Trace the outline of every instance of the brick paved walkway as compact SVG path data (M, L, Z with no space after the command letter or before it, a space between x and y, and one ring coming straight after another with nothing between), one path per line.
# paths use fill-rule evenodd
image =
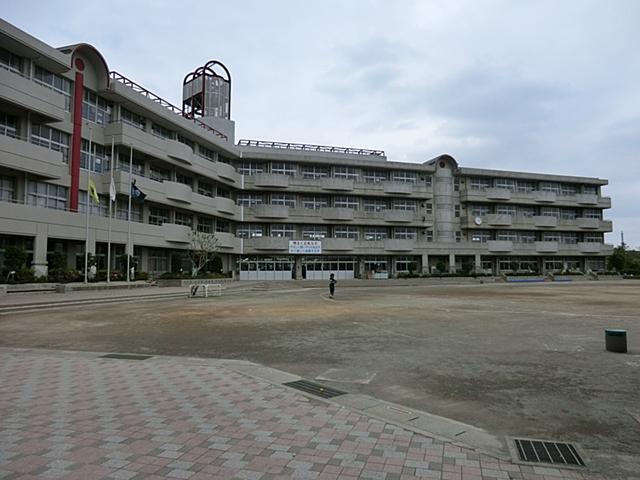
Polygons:
M236 373L222 366L193 365L178 358L156 357L142 361L103 359L91 354L19 351L0 348L0 479L176 479L234 479L263 480L281 478L306 479L387 479L491 480L498 479L546 480L587 478L575 471L514 465L388 424L338 406L311 399L286 388Z

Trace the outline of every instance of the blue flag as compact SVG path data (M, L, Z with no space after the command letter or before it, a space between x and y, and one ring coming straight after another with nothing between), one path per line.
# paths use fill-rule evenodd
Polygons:
M131 195L132 199L142 202L143 202L146 196L136 185L134 180L131 185Z

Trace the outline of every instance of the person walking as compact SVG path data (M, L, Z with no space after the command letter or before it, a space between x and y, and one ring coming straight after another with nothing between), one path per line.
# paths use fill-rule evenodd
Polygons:
M333 298L335 290L335 286L337 282L333 273L330 274L329 282L329 286L330 298Z

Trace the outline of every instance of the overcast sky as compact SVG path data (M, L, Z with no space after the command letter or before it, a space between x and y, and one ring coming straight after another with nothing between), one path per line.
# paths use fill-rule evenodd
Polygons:
M614 221L614 233L608 235L607 242L618 244L622 230L628 245L640 248L640 0L524 1L509 0L383 1L157 1L141 2L114 0L108 2L38 1L24 0L3 4L3 18L55 47L86 41L103 53L110 67L180 106L183 76L212 58L222 61L232 73L232 117L236 122L237 138L287 141L383 149L390 160L421 162L445 152L453 155L462 166L551 173L606 178L611 183L603 192L612 197L613 208L604 215Z

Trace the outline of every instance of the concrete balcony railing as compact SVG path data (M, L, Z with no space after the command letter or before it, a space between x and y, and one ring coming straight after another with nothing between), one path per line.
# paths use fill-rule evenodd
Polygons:
M192 189L187 185L181 183L169 181L164 181L163 184L165 188L165 194L167 199L176 201L188 204L192 203Z
M352 191L354 188L354 180L350 179L343 178L329 177L322 178L321 187L323 190L336 191Z
M407 182L398 182L388 181L383 183L384 193L393 194L405 195L409 195L413 193L414 187L415 184Z
M488 251L494 253L508 253L513 251L513 241L497 240L489 240L487 244Z
M352 251L355 246L355 240L346 238L323 238L322 241L322 251Z
M579 194L577 195L576 196L576 202L581 205L598 205L598 196L595 194Z
M499 200L503 201L511 199L511 190L504 188L485 188L485 195L487 199L495 200Z
M68 113L65 104L66 100L64 95L60 94L21 75L0 67L0 100L4 101L10 104L16 105L25 110L33 112L55 121L64 121Z
M288 251L289 245L289 239L285 237L253 237L244 241L245 247L250 248L257 250L284 250Z
M284 219L289 218L289 207L280 205L260 204L250 208L248 212L251 216L251 214L257 218Z
M218 212L229 215L234 215L238 213L239 208L232 199L227 198L218 196L219 197L214 197L214 204Z
M189 165L192 165L194 156L193 151L191 147L187 145L172 139L168 139L166 142L166 151L168 156L176 160L180 161Z
M603 249L603 244L599 243L583 242L578 242L578 248L580 253L589 254L600 254Z
M485 223L490 226L512 226L512 216L505 214L490 214L486 216Z
M577 226L581 229L596 230L600 228L601 224L601 220L598 218L576 218Z
M404 239L384 239L384 250L391 252L409 252L415 249L418 243L414 240Z
M264 188L272 188L281 189L289 187L290 176L282 174L263 173L250 176L249 178L253 185L257 187Z
M240 176L232 165L221 162L214 162L214 169L216 173L221 179L226 180L233 183L240 183Z
M558 218L553 216L535 216L531 218L533 218L534 226L541 228L554 228L558 226Z
M218 247L224 249L229 249L237 247L239 242L237 238L232 233L224 232L218 232L214 234L218 242Z
M557 201L557 196L555 192L541 191L534 191L533 193L534 199L536 202L541 203L553 203Z
M164 237L167 242L178 243L190 243L191 239L191 228L187 226L183 225L174 224L168 223L164 223L162 226Z
M537 253L557 253L559 248L558 241L535 241L535 249Z
M398 210L390 209L384 211L384 221L391 223L409 223L415 220L417 217L415 212L411 210Z
M63 174L68 172L68 166L63 163L63 157L61 152L48 149L28 142L24 140L3 135L0 135L0 156L2 165L17 171L35 174L41 177L52 179L59 179Z
M322 218L326 220L349 221L354 219L355 209L338 207L325 207L320 209Z

